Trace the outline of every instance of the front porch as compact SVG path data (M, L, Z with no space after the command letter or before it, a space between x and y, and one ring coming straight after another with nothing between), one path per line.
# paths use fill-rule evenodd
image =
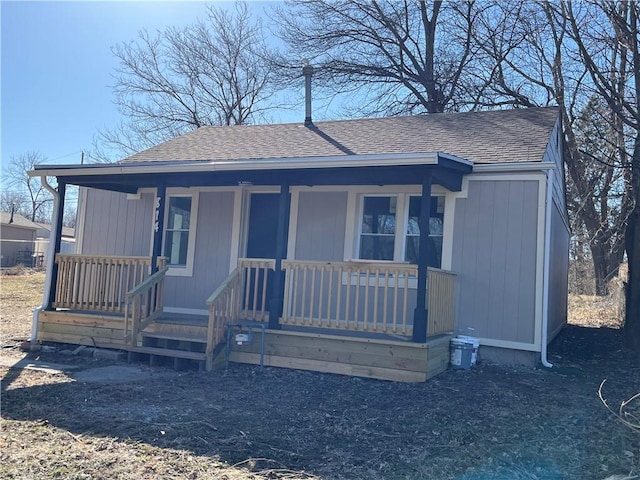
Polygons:
M209 370L226 361L266 365L403 381L424 381L447 368L450 336L454 329L455 274L439 269L428 269L426 341L414 341L414 311L418 301L416 294L417 265L387 262L322 262L282 260L280 283L276 277L275 259L240 259L237 267L207 300L209 316L184 315L165 311L163 296L166 268L161 257L155 273L151 273L152 257L108 257L57 254L56 261L58 269L52 309L41 312L37 340L122 349L131 353L148 355L151 360L162 357L194 361ZM268 300L276 282L282 287L281 306ZM252 330L253 341L241 344L234 341L235 334ZM231 338L229 352L225 353L226 338ZM228 327L234 334L227 337Z

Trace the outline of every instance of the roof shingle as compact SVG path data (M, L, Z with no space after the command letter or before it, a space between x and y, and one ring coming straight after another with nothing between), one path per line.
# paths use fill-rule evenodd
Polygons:
M478 163L541 161L560 111L556 107L534 108L457 113L318 122L309 128L301 123L217 127L203 127L126 158L123 163L175 161L222 161L317 157L347 155L420 153L443 152Z

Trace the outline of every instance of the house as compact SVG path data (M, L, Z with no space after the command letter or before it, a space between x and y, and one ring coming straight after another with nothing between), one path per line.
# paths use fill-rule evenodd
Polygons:
M41 223L37 223L38 227L39 227L36 233L36 239L35 250L42 258L46 257L52 226L51 224ZM60 253L75 253L75 229L63 225L61 235L61 242Z
M30 175L58 178L56 249L59 253L59 231L66 185L80 185L76 255L55 254L42 307L35 314L33 339L119 348L157 360L197 361L208 368L223 360L408 381L422 381L448 368L450 335L458 332L478 337L482 359L511 363L547 363L545 347L566 322L569 230L564 196L563 139L559 111L555 107L275 125L204 127L136 154L116 164L39 166Z
M35 242L38 225L24 217L18 214L11 212L0 212L0 240L1 238L0 253L1 257L0 261L2 267L12 267L19 264L31 267L34 263Z

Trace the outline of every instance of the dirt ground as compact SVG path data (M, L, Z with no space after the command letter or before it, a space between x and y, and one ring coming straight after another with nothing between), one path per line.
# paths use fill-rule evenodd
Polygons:
M448 371L423 384L405 384L291 370L234 365L227 371L204 373L138 366L150 373L145 380L122 383L92 383L74 380L74 372L110 364L92 359L54 354L30 354L35 359L74 364L76 371L54 373L2 367L2 433L0 437L0 478L145 479L433 479L606 479L638 478L640 471L640 434L619 422L598 397L598 388L604 379L603 393L613 410L640 391L640 368L632 363L630 354L622 349L621 331L605 320L606 327L595 328L596 318L589 318L590 327L569 324L550 346L550 359L557 367L550 370L482 364L469 371ZM41 302L39 292L34 303L24 304L41 282L35 278L1 277L2 356L18 357L17 343L29 334L31 307ZM639 401L630 403L628 413L640 416Z

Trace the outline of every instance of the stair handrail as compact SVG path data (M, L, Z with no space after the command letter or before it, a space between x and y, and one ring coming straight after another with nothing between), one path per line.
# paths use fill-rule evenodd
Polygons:
M168 270L165 257L158 257L158 271L153 274L127 292L125 304L124 329L125 344L134 346L139 333L163 313L163 299L164 281Z
M207 330L206 357L206 369L211 371L213 360L213 354L215 347L224 339L225 329L227 324L237 322L240 305L241 294L240 269L236 267L215 291L211 295L206 302L209 308L209 318Z

